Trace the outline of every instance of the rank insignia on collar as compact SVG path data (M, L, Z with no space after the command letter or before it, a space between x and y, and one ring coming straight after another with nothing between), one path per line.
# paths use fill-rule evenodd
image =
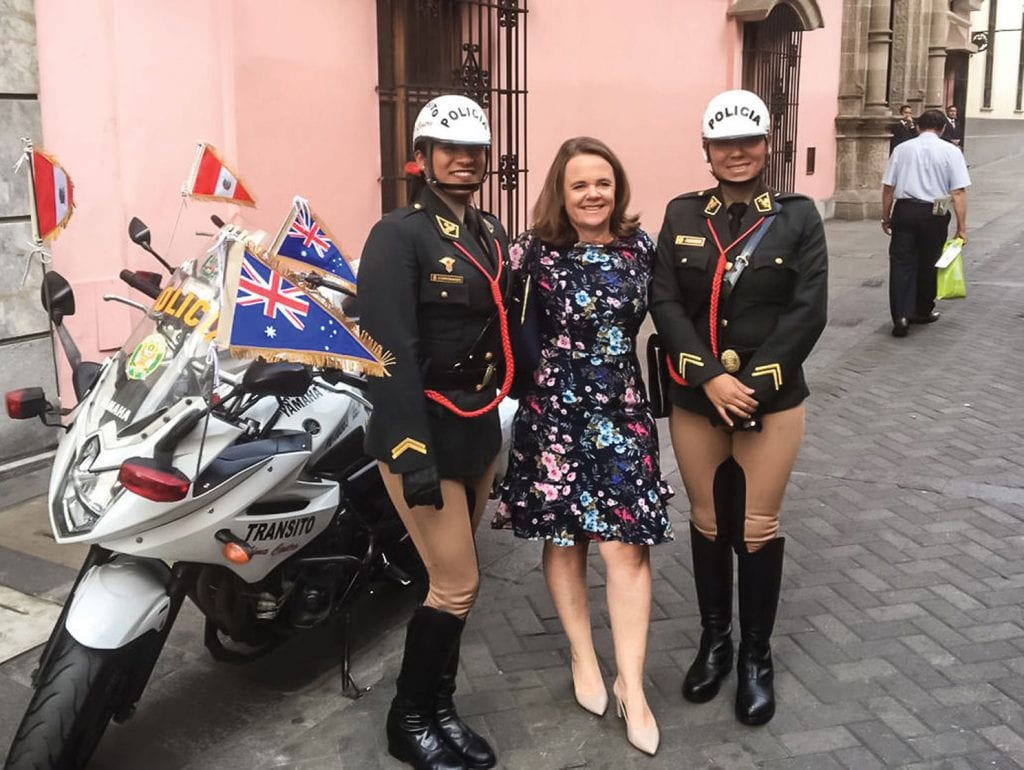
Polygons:
M436 221L441 231L444 236L453 239L459 239L460 228L459 225L439 215L435 215Z
M754 200L755 207L758 212L762 214L768 213L773 210L773 205L770 194L769 192L765 192Z
M677 235L675 238L675 245L698 247L703 247L706 242L706 238L702 236L686 235Z
M448 256L437 259L445 269L447 273L452 274L455 263L455 258Z
M703 213L708 216L713 216L720 210L722 203L716 196L712 195L704 209Z
M494 228L492 224L485 218L481 217L484 225L490 233L494 234Z

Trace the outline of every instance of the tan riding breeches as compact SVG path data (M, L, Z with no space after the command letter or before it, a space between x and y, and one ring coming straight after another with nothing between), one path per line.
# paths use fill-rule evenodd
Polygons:
M479 586L479 575L474 533L487 503L495 470L494 464L480 477L465 481L442 479L441 486L444 507L439 510L429 506L420 506L410 509L404 501L401 475L391 473L383 463L378 466L386 488L426 568L429 579L429 588L424 605L465 618L474 604ZM475 490L474 511L468 510L467 487Z
M707 538L714 539L718 531L713 486L716 472L721 464L731 456L742 469L745 480L745 509L743 519L743 540L749 552L754 552L778 535L779 527L779 514L785 490L802 441L804 430L804 406L800 405L792 409L764 415L762 432L728 432L711 425L707 417L675 407L669 419L673 447L690 504L692 524Z

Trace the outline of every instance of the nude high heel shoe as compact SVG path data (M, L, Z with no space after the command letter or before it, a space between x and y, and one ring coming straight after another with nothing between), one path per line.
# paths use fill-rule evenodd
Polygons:
M624 720L626 726L627 740L637 749L651 756L655 755L660 743L660 733L657 724L649 728L642 728L630 724L629 717L622 699L615 688L613 687L617 705L617 715Z
M575 698L579 706L585 710L599 717L603 717L607 710L608 706L608 698L607 691L602 684L600 692L584 693L579 690L576 683L574 663L571 663L571 673L573 681L574 693Z

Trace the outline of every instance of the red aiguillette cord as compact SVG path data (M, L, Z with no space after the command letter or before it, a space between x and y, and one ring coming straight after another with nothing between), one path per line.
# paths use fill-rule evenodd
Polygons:
M514 362L508 328L507 315L500 289L500 279L502 274L503 262L500 244L495 238L495 245L498 257L497 275L493 278L465 248L457 242L453 244L484 276L488 282L497 309L505 366L505 372L503 384L497 396L484 407L471 411L462 410L442 394L434 390L424 390L425 396L463 418L471 418L483 415L493 410L507 395L511 387L514 376Z
M722 279L728 252L752 233L766 220L763 215L746 231L740 235L724 249L711 220L707 219L707 224L719 253L719 258L717 263L711 291L709 315L709 335L712 353L717 359L718 355L717 333L719 302ZM670 355L666 355L669 375L678 384L684 386L688 385L687 381L676 371L672 363Z

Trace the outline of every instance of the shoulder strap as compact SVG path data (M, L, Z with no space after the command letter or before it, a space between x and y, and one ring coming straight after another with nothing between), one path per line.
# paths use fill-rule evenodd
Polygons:
M733 262L732 268L725 273L723 278L730 286L734 286L745 269L749 262L749 258L756 249L762 239L774 222L777 215L765 219L764 226L757 229L748 240L742 251Z

